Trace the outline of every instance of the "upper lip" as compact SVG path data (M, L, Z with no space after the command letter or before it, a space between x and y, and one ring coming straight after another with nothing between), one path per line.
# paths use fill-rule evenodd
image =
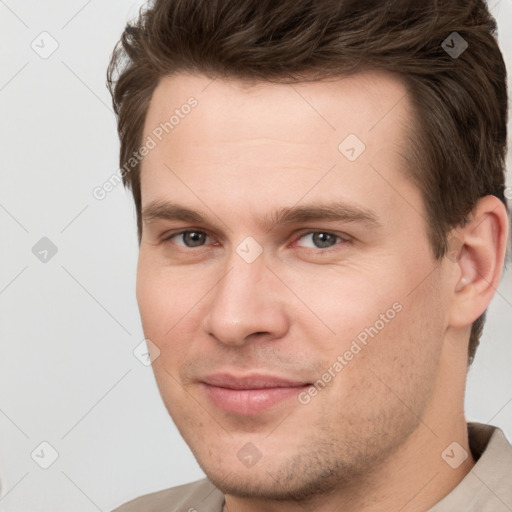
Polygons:
M202 382L213 386L234 389L238 389L242 390L247 389L257 389L283 387L297 387L306 385L306 382L299 380L293 380L277 376L258 374L252 374L236 376L228 373L217 373L208 375L202 379Z

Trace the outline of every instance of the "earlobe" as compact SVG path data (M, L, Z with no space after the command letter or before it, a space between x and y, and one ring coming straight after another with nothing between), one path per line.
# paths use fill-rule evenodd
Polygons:
M458 248L456 257L450 258L456 266L455 270L459 277L453 289L451 315L451 325L455 327L462 327L470 325L486 310L499 285L505 257L508 231L508 214L505 206L496 196L486 196L479 200L468 221L464 226L457 228L456 234L451 240L457 240Z

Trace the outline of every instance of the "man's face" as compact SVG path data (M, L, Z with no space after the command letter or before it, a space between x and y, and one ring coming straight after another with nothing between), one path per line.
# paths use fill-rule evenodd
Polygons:
M141 177L143 229L138 270L137 295L145 335L161 350L153 365L160 392L171 416L209 479L226 493L274 498L304 497L370 474L417 429L435 397L438 362L447 325L446 310L448 295L443 277L444 267L434 262L427 237L424 203L417 188L405 177L405 163L399 153L412 119L404 86L396 78L368 72L333 81L294 85L262 83L253 85L181 74L162 80L154 93L146 119L143 140L150 136L157 144L143 160ZM178 108L172 128L162 134L162 126ZM182 108L192 96L197 102L193 108Z

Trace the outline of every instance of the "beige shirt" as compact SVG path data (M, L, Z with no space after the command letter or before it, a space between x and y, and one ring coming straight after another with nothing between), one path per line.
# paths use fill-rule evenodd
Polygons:
M512 512L512 447L500 429L483 424L469 423L468 427L470 448L477 462L463 480L446 496L427 512ZM224 501L224 494L206 479L149 494L135 499L114 510L113 512L222 512Z

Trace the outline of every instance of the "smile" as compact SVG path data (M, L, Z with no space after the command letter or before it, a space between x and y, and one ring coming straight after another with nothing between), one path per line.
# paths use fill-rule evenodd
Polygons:
M216 374L205 378L201 383L206 395L213 404L227 412L242 415L252 415L260 413L269 409L284 401L294 398L311 384L288 380L276 377L260 376L252 376L236 378L225 374Z

